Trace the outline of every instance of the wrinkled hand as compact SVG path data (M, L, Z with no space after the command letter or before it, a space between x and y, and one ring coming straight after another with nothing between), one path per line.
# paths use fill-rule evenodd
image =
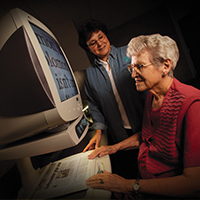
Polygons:
M107 155L116 153L117 149L116 150L115 145L112 145L108 146L102 146L96 149L89 155L88 154L88 159L94 159L96 156L101 157Z
M129 193L128 188L127 186L131 184L133 180L123 179L125 178L118 176L120 175L110 173L104 170L103 173L101 173L94 175L88 179L86 181L86 185L90 186L91 188L95 188L104 189L112 192L123 193Z
M90 150L98 148L101 140L101 130L97 130L95 134L88 144L83 151L83 152L87 152L85 151Z

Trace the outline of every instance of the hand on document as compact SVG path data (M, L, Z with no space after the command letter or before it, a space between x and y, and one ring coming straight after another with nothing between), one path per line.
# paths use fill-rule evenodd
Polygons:
M99 157L103 157L103 156L112 154L116 153L117 149L116 150L115 145L112 145L108 146L102 146L92 151L92 153L88 155L88 159L93 159L98 156Z

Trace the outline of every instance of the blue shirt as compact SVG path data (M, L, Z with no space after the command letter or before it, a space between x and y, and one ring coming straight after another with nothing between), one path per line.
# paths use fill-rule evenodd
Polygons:
M89 107L89 111L92 117L93 121L93 127L95 130L99 129L104 130L108 129L108 133L112 136L113 142L116 143L128 138L126 131L123 126L121 115L113 92L111 83L108 75L103 65L99 63L96 58L94 62L86 71L85 84L85 90L87 97ZM110 66L113 76L115 83L117 89L125 110L131 126L133 133L135 133L141 130L144 105L145 98L146 96L144 92L139 92L136 90L135 83L134 79L132 79L127 67L131 62L130 58L128 58L126 54L127 46L122 47L118 48L112 46L110 54L108 58Z

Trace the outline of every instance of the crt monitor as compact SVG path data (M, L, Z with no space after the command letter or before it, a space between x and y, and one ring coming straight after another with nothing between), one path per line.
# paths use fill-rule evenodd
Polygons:
M55 132L67 129L75 120L77 124L76 130L80 129L80 125L82 131L76 136L72 136L76 144L84 138L85 132L85 120L82 108L82 103L80 93L72 70L68 60L55 36L48 28L37 19L20 9L16 8L7 13L0 21L0 28L1 32L0 39L0 64L1 68L0 79L0 89L1 93L0 98L0 147L3 148L7 144L26 138L30 138L42 132L51 130ZM78 133L75 130L74 134Z

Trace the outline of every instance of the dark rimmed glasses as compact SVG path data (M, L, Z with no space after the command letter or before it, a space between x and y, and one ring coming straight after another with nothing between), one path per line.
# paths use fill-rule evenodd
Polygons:
M101 33L98 38L99 39L91 41L88 45L90 48L93 48L97 46L97 42L103 42L106 36L104 33Z

